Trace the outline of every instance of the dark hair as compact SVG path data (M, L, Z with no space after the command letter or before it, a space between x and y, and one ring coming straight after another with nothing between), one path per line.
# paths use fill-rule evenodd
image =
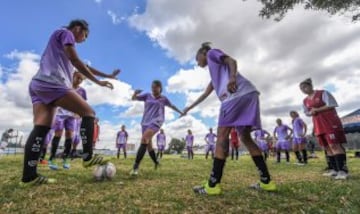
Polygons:
M290 115L292 114L296 114L294 115L299 116L298 112L293 110L291 112L290 110Z
M210 45L212 43L210 42L205 42L203 43L202 43L200 48L198 49L197 54L197 55L201 53L206 53L210 50L212 49Z
M305 84L312 86L313 84L312 83L312 79L310 78L308 78L306 79L300 83L300 85Z
M71 29L77 26L79 26L83 29L81 30L85 30L89 32L89 26L88 22L82 19L74 19L76 20L72 20L66 28L69 29Z
M153 84L159 87L160 87L160 92L162 92L163 87L162 86L162 82L159 80L155 80L151 83Z

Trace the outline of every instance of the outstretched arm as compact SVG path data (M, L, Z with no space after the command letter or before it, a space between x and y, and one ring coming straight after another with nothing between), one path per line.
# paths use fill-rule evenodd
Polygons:
M132 96L132 100L137 100L137 95L138 95L143 91L141 90L137 89L139 90L135 90L133 95Z
M289 139L290 139L293 133L293 128L292 130L289 126L288 129L289 131L290 129L290 132L287 137Z
M307 133L307 126L305 122L303 122L304 128L304 132L303 137L305 137Z
M65 45L64 48L65 53L71 62L74 67L86 77L93 82L101 86L103 86L113 89L113 85L109 82L107 81L101 81L97 79L96 78L91 71L80 59L77 54L75 47L72 45Z
M121 71L119 69L115 69L112 73L113 74L107 74L96 69L88 65L87 64L88 69L95 75L101 77L107 78L116 79L116 77Z
M183 110L183 114L186 115L188 111L189 111L196 106L206 99L211 93L214 89L212 84L210 83L212 82L210 82L207 87L203 94L191 105L187 107Z
M185 114L184 113L178 109L175 105L173 105L169 106L169 107L180 114L181 116Z

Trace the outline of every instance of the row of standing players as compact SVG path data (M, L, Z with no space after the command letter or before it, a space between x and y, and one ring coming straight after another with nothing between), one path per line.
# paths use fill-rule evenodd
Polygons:
M138 175L139 166L147 150L156 168L159 164L152 145L152 137L158 132L164 121L165 117L164 109L166 105L183 116L203 101L214 91L221 102L217 127L217 139L213 166L208 180L193 188L194 192L198 194L217 195L223 193L220 184L229 148L229 136L231 129L235 127L242 142L247 148L259 173L260 180L250 187L267 191L276 191L276 184L272 179L261 151L252 138L251 132L261 128L259 93L255 86L238 72L236 60L220 50L212 48L209 43L203 43L196 53L196 60L199 67L208 67L211 80L202 94L196 101L182 111L175 107L162 93L162 85L160 81L152 81L151 93L142 93L141 89L134 92L132 99L144 102L145 107L142 122L142 138L131 173L132 177ZM78 114L82 119L80 131L83 147L83 166L88 167L109 162L104 157L93 155L93 147L92 147L95 113L86 101L78 95L72 86L74 67L91 81L100 86L112 89L113 85L107 81L99 81L95 76L115 79L121 70L116 70L111 74L106 74L84 63L79 59L75 47L75 43L80 43L85 41L89 33L89 24L84 20L73 20L67 27L56 30L51 36L47 46L41 58L39 70L30 83L29 90L33 105L34 119L34 127L26 141L23 173L21 185L56 183L56 179L50 179L37 173L37 165L44 140L50 129L57 106ZM310 79L300 83L300 90L308 96L304 100L304 108L307 115L313 118L315 133L321 145L325 147L334 168L333 175L340 179L347 179L346 154L342 145L346 140L340 121L335 109L335 105L328 92L320 90L314 90Z

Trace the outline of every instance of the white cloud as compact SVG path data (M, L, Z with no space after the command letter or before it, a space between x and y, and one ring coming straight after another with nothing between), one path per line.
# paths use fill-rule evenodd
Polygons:
M100 4L102 1L103 0L94 0L95 3Z
M300 7L289 13L283 21L262 20L257 14L262 5L257 1L244 1L230 0L225 4L218 0L199 1L185 0L181 1L169 0L148 0L145 11L141 14L137 14L129 18L129 24L138 30L143 32L157 45L166 51L168 55L183 63L193 60L195 54L201 43L205 41L213 41L213 47L220 48L238 61L238 70L255 84L261 93L262 122L265 128L272 130L275 118L281 117L289 124L288 111L294 109L300 111L304 96L298 88L298 83L308 77L312 77L318 89L331 84L336 86L334 93L340 104L339 112L341 116L358 107L357 100L360 94L356 83L360 65L359 60L360 54L359 23L350 23L347 18L336 16L330 17L325 13L313 11L306 11ZM200 68L195 67L187 70L181 69L168 80L168 90L173 93L180 93L187 97L187 105L200 94L199 90L205 87L209 77ZM193 111L200 112L202 116L211 116L216 118L219 102L213 97L199 109ZM305 119L310 122L309 118Z
M124 16L119 17L114 11L108 10L107 13L111 18L113 24L116 25L121 23L126 20L126 17Z

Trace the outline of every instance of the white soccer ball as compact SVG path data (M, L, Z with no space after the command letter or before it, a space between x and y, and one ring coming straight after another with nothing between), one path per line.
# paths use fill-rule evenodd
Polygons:
M93 176L96 181L102 181L106 179L110 180L114 177L116 173L116 169L115 165L109 162L105 165L100 165L96 166L93 172Z

